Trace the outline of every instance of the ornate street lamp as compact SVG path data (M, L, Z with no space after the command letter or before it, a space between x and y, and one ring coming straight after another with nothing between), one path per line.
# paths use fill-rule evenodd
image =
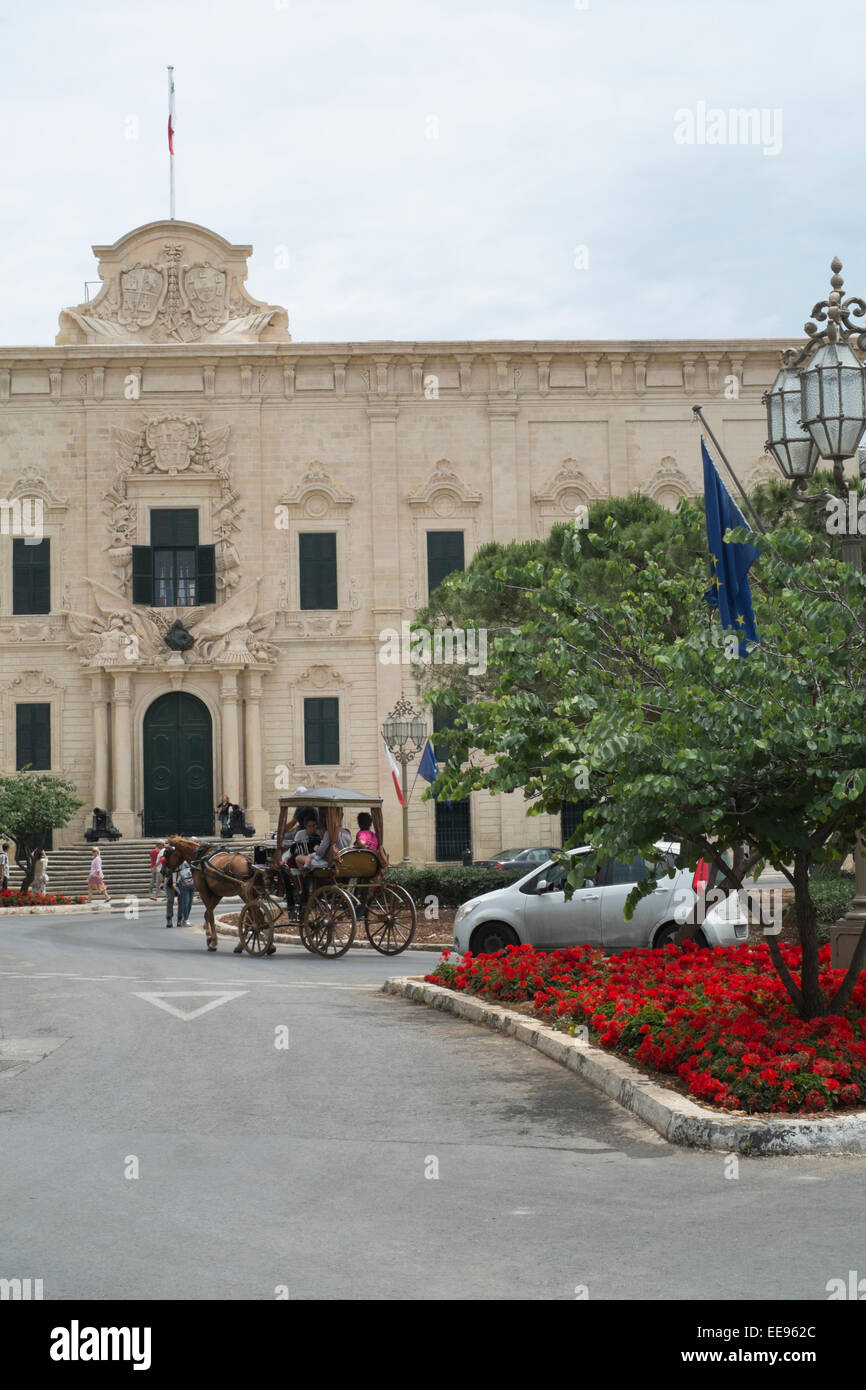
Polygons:
M427 740L428 734L426 719L406 700L401 698L383 722L382 731L386 744L397 762L401 765L403 804L402 812L403 826L403 864L409 863L408 776L408 766L423 748Z
M767 449L772 453L784 476L800 488L814 472L819 458L832 460L837 489L844 489L843 462L855 454L866 427L866 374L854 350L866 352L866 325L852 324L851 319L866 316L866 302L858 296L842 297L841 261L836 256L831 263L831 291L827 299L817 302L805 327L808 341L798 349L786 349L782 354L782 367L772 387L763 396L768 422Z
M768 434L765 449L772 454L784 476L790 481L808 478L814 473L819 457L818 448L801 422L802 411L800 374L794 367L782 367L772 387L762 397L767 410Z
M831 291L827 299L816 304L805 327L808 341L799 348L782 352L782 367L772 387L764 395L769 437L766 445L795 492L802 489L821 458L832 460L836 493L847 499L849 486L844 475L844 460L855 456L866 425L866 372L855 352L866 353L866 326L851 322L866 317L866 301L856 295L843 299L842 262L836 256L831 263ZM866 921L866 857L858 834L855 856L856 896L850 913L842 920L861 929ZM842 538L842 559L862 571L861 537L856 533ZM826 501L831 494L823 493L813 501Z

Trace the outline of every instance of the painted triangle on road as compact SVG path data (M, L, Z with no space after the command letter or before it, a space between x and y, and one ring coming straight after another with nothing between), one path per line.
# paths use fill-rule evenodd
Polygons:
M248 990L230 991L205 991L165 992L134 992L135 996L151 1003L183 1021L190 1021L221 1005L246 994ZM179 1007L167 1001L185 999L189 1000L207 998L210 1002L199 1005L191 1009Z

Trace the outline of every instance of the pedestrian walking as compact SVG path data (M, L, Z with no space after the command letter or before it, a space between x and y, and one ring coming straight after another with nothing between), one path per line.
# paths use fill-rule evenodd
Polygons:
M47 893L48 877L47 869L48 865L48 861L44 849L40 849L37 856L34 867L34 876L31 887L31 892L41 894Z
M88 880L87 903L91 902L93 891L98 889L106 900L109 904L111 900L106 887L103 875L103 867L100 853L98 848L94 847L92 851L92 858Z
M223 793L222 799L218 804L216 808L216 813L220 823L220 828L221 834L225 835L228 827L231 811L231 803L226 793Z
M3 842L0 852L0 892L4 892L8 890L9 880L9 842Z
M162 874L161 859L164 853L165 845L165 839L159 839L149 853L152 873L151 884L151 896L157 900L162 887Z
M180 901L178 913L178 926L190 927L189 917L194 896L195 888L193 872L188 861L183 861L176 872L176 883Z

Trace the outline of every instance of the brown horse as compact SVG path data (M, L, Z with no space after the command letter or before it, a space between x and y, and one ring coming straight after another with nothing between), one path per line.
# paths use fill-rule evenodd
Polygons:
M214 907L222 898L236 894L246 903L251 902L265 890L261 867L252 864L246 856L232 851L220 851L214 854L202 868L197 865L194 857L206 849L197 840L183 838L175 835L167 838L164 862L167 872L174 872L184 860L191 862L194 882L205 908L205 925L208 951L216 951L218 938L214 917ZM238 954L242 948L240 944L235 949Z

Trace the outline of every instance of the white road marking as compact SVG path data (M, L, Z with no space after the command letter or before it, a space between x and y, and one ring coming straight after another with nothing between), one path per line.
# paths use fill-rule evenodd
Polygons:
M52 972L28 973L0 971L0 977L34 980L45 979L67 979L85 982L138 982L151 984L212 983L214 977L167 977L155 978L147 976L123 975L104 975L89 977L70 972ZM324 989L331 990L379 992L381 986L377 984L352 985L310 981L283 982L272 980L246 978L239 981L225 981L229 985L258 985L278 989Z
M243 990L231 992L195 991L134 993L135 996L160 1008L183 1021L191 1021L211 1010L243 995L249 991ZM184 1010L168 1002L169 999L185 999L209 997L210 1002L190 1010Z

